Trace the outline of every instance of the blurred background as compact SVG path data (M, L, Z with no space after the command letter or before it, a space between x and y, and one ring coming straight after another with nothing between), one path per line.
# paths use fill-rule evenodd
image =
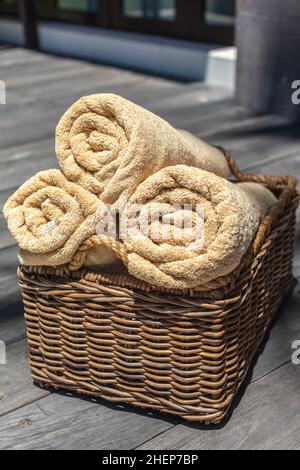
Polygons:
M291 106L290 93L292 82L299 79L300 67L297 57L300 38L299 20L300 16L300 6L298 0L77 0L0 0L0 42L35 49L48 53L98 62L184 81L204 81L211 86L219 86L236 93L237 101L257 112L273 111L290 115L295 119L299 117L299 107Z
M242 170L265 174L292 175L300 180L300 92L300 0L0 0L0 209L19 185L39 171L59 166L55 157L55 128L60 117L73 102L84 95L102 92L117 93L153 111L177 127L186 129L213 144L222 146L231 152ZM225 428L208 433L169 419L157 419L74 400L70 404L65 396L55 401L33 386L27 370L27 350L20 292L17 281L17 246L0 217L0 340L6 341L10 367L0 371L0 418L5 415L7 424L0 428L1 441L9 448L17 447L22 432L22 448L68 447L103 448L136 448L147 442L148 448L296 448L299 444L299 370L290 364L292 342L300 338L300 295L298 286L283 307L265 348L255 366L247 392L234 416ZM295 249L294 272L296 279L300 279L300 225L298 217ZM14 423L31 415L35 425L23 432ZM42 403L47 412L43 413L34 402ZM274 426L274 416L281 425ZM89 406L92 412L82 413Z

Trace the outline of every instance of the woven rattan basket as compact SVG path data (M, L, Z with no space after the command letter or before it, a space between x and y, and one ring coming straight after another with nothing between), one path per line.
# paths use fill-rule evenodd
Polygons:
M101 275L86 271L66 272L48 268L24 267L18 269L25 307L32 377L40 386L56 390L60 389L116 402L127 403L135 406L180 416L185 419L205 423L218 423L226 416L233 399L245 377L255 354L280 304L292 286L292 267L295 215L298 199L295 180L291 177L255 176L240 172L232 159L228 156L232 173L236 180L262 182L279 197L278 203L264 220L251 249L237 270L232 274L226 287L199 293L193 291L180 293L158 291L153 287L128 276Z

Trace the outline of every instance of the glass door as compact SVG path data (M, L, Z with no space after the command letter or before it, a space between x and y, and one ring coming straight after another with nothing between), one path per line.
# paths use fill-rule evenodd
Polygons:
M97 25L98 21L98 0L45 0L41 1L36 1L36 6L38 18L48 20L67 22L78 24Z
M187 40L228 45L232 45L234 38L235 6L237 0L95 0L30 0L30 4L35 6L38 18L41 19L82 24L120 30ZM26 0L21 1L11 0L0 0L0 14L13 15L18 14L18 4L27 4Z
M18 0L0 0L0 14L4 16L15 16L19 14L19 4Z
M112 14L112 27L124 30L191 40L231 45L234 37L235 0L192 0L111 0Z
M178 0L111 0L111 24L113 28L122 30L142 33L147 34L175 37L178 29L178 12L177 8Z
M228 25L233 26L235 21L235 0L207 0L205 7L205 20L206 24L215 25L223 25L221 26Z
M174 21L176 17L176 0L124 0L123 10L123 14L128 17L139 18L154 19L159 20Z

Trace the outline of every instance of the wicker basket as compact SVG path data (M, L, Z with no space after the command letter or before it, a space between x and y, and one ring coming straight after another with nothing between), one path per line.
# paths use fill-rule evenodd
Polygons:
M252 176L239 171L234 161L228 156L232 172L237 180L261 182L275 192L279 201L262 223L253 246L225 287L202 293L190 291L183 294L162 291L128 276L101 275L86 271L68 272L47 268L23 267L18 270L25 306L32 377L42 387L65 390L115 402L120 402L179 416L187 420L205 423L218 423L226 416L231 403L246 375L252 360L282 300L292 286L292 265L295 217L298 200L295 180L291 177Z

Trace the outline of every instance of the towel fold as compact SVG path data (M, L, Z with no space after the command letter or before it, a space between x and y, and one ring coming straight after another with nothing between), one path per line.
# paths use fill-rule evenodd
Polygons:
M56 133L56 152L63 172L68 179L78 183L101 198L104 202L115 203L121 195L127 196L147 177L161 169L170 165L184 164L205 169L226 178L229 173L227 162L221 151L196 138L186 131L177 131L165 121L152 113L133 103L119 96L111 94L100 94L80 98L65 114L59 122Z
M4 214L11 232L19 244L20 250L19 257L21 264L30 265L58 266L71 263L71 268L75 269L83 264L88 255L95 259L94 252L96 248L97 265L105 264L115 260L114 253L103 247L96 247L88 241L96 232L97 223L101 215L101 203L97 197L77 184L68 181L59 170L47 170L39 173L30 179L18 189L14 195L10 197L4 208Z
M173 289L196 288L230 273L238 266L255 236L262 218L276 201L275 196L263 186L252 183L234 184L207 171L182 165L164 168L141 183L129 200L126 217L129 229L124 240L124 246L128 255L128 272L137 278L156 286ZM190 221L186 225L183 221Z

